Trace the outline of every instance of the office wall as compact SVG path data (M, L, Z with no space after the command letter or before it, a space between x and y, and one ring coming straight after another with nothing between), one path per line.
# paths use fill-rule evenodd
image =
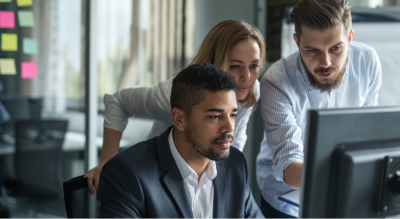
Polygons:
M201 42L204 38L211 28L221 21L230 19L241 20L255 25L255 11L257 0L196 0L196 6L195 41L195 47L196 49L200 46Z
M378 7L383 5L384 1L382 0L349 0L349 4L352 6L357 7L369 7L373 8Z
M384 0L384 4L385 6L394 5L400 5L400 0Z

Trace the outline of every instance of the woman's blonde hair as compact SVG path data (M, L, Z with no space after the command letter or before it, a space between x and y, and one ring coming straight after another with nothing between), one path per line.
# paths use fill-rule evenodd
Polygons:
M258 29L249 24L242 21L231 20L227 20L219 23L211 29L202 42L202 43L196 54L189 64L190 65L201 63L211 63L220 66L224 71L228 72L229 68L231 48L240 41L252 39L256 41L260 49L260 60L259 65L260 71L263 70L265 53L265 45L263 37ZM252 88L250 90L247 96L244 100L238 101L241 105L248 108L254 106L253 110L257 107L257 102Z

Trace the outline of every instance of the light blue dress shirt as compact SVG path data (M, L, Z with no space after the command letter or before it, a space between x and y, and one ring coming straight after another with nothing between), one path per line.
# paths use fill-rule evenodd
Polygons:
M282 58L271 66L261 80L261 112L265 126L264 138L261 144L260 152L257 158L257 180L264 199L277 210L293 216L299 217L299 208L279 200L278 197L292 190L283 180L283 172L291 163L304 161L303 143L305 139L307 116L308 109L374 106L378 104L378 95L381 84L382 73L380 61L377 54L373 48L365 44L352 41L349 47L348 60L342 82L339 87L329 92L322 92L311 85L300 58L299 51L285 58Z

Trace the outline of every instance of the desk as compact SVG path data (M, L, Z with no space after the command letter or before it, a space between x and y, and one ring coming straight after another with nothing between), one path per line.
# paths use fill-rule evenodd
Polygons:
M71 132L67 132L62 146L63 150L67 152L78 151L84 150L85 146L85 135L82 133ZM0 145L0 155L10 155L14 154L15 150L15 144L10 143L7 143ZM120 148L126 148L134 145L137 142L133 142L125 140L121 140L120 143ZM99 149L101 149L102 148L103 140L102 136L98 136L96 140L96 144Z

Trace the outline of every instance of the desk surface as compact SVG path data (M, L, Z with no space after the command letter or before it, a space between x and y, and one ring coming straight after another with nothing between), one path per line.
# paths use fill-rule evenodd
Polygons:
M63 148L63 151L77 151L84 150L85 144L85 135L81 133L71 132L67 132L64 141L62 148ZM0 146L0 155L11 155L15 153L15 145L11 143L6 143L1 145ZM135 142L131 142L126 140L121 140L120 145L121 148L126 148L131 146L135 144ZM98 136L96 140L96 144L99 149L101 149L102 148L103 140L102 136Z

